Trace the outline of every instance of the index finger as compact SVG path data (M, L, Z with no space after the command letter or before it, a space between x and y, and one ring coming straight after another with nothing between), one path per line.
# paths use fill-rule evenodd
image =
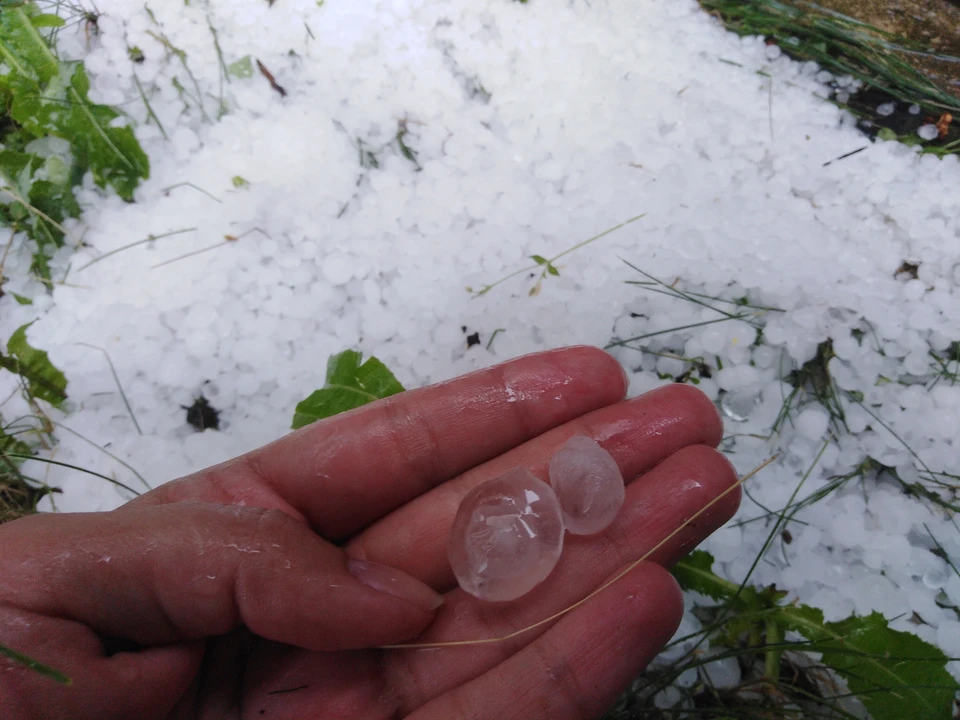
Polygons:
M435 486L534 437L589 412L619 402L626 393L627 377L614 357L596 348L575 347L524 356L447 382L404 393L313 424L239 458L166 485L138 499L135 504L171 502L190 499L282 509L305 520L328 539L342 539L352 535Z

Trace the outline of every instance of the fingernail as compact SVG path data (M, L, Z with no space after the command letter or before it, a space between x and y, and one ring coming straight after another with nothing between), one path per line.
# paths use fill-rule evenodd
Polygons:
M357 579L364 584L378 591L383 592L406 601L428 611L432 611L439 607L444 601L442 596L423 583L401 571L385 565L356 559L347 559L347 570Z

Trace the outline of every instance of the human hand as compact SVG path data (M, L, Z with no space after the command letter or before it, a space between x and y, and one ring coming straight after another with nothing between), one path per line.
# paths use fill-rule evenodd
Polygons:
M628 575L556 622L500 643L428 650L377 650L383 644L497 638L563 610L645 553L736 481L732 467L715 449L722 427L712 402L693 388L675 384L624 402L626 381L614 359L596 349L572 348L525 357L445 383L408 392L308 426L247 455L160 487L111 513L33 516L0 526L0 641L66 673L75 683L67 688L0 659L0 703L11 718L300 718L449 720L453 718L587 718L599 716L672 635L682 614L681 593L667 568L732 516L740 491L727 494ZM614 524L597 537L568 536L559 565L544 583L513 603L484 603L458 589L445 556L446 537L461 497L472 487L520 464L545 480L550 455L575 433L592 436L615 457L628 484L625 504ZM366 566L367 586L348 570L348 557L380 565Z

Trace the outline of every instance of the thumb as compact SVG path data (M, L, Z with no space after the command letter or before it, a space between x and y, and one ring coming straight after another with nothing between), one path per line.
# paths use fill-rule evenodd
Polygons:
M443 598L420 581L387 566L349 560L345 553L281 511L200 503L177 503L108 513L32 516L0 526L0 547L4 547L5 562L0 564L0 603L46 615L77 620L104 635L147 644L169 643L223 634L242 624L261 637L313 650L355 649L398 642L415 636L428 625Z

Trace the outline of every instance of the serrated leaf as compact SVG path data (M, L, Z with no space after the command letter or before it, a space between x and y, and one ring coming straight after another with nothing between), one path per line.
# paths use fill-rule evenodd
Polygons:
M46 401L56 407L60 407L66 399L67 379L50 361L46 352L31 347L26 339L27 324L19 328L11 337L7 345L7 354L0 354L0 366L22 377L27 386L27 390L32 396Z
M403 387L388 368L378 358L372 357L363 362L361 353L351 350L329 357L325 385L297 405L292 424L295 429L404 391Z
M6 3L0 15L0 112L7 118L2 139L4 156L0 161L0 180L16 193L16 197L0 205L0 223L15 225L40 247L33 255L32 270L42 278L49 279L49 257L64 241L63 219L80 215L73 191L89 170L97 186L114 188L122 198L131 202L137 182L149 175L149 163L130 127L114 127L120 114L111 108L91 103L88 97L89 82L81 62L61 62L37 27L56 27L62 24L57 16L42 14L34 2ZM43 158L26 150L32 140L53 136L70 143L69 167L63 157ZM26 159L22 161L7 153L21 153Z
M243 79L253 77L254 71L251 56L248 55L226 66L228 73L238 78Z
M711 571L714 559L707 551L695 550L676 564L671 571L683 589L699 593L716 600L731 598L738 588L735 584L719 577Z
M735 602L738 612L754 611L772 605L784 595L773 588L760 590L748 585L740 589L738 584L720 577L712 571L713 558L708 552L696 550L678 562L671 571L683 589L696 592L716 600L729 600L736 598Z
M822 662L844 678L852 692L857 695L875 720L903 720L909 718L928 720L948 720L952 718L953 699L960 686L945 669L947 658L940 649L925 642L913 634L890 629L883 616L876 611L865 617L853 616L838 622L824 623L821 610L805 606L785 609L779 622L785 628L794 630L813 642L812 649L823 653Z
M134 190L141 179L149 177L149 162L130 127L109 127L110 123L120 115L109 107L90 103L87 99L89 80L82 65L77 65L70 81L70 94L75 102L71 104L64 126L71 137L60 136L71 141L72 149L78 162L90 169L97 184L101 187L111 185L124 200L132 201Z
M19 7L6 9L0 12L0 53L14 72L30 78L36 82L46 84L59 73L59 63L31 22L30 16L37 13L36 6L29 4Z
M902 720L909 717L927 720L950 720L953 695L960 687L944 667L948 658L937 648L908 633L890 630L884 617L876 612L866 617L853 616L838 622L826 623L820 610L806 606L778 606L784 594L771 588L760 591L746 586L735 599L733 608L736 612L723 630L730 636L747 631L757 611L763 612L765 622L774 624L782 630L794 630L811 642L809 650L823 653L822 662L846 680L852 692L860 698L875 720ZM676 565L672 571L682 587L718 600L730 601L736 595L737 585L714 574L712 570L713 559L707 552L695 551Z
M81 62L60 62L31 21L31 13L37 12L32 4L0 12L0 57L9 69L4 83L10 98L10 116L35 138L51 135L70 141L75 166L69 175L78 179L88 170L92 172L95 181L99 187L112 186L124 200L132 200L133 191L140 179L149 177L149 163L130 128L110 126L120 115L112 108L92 103L88 100L89 80Z

